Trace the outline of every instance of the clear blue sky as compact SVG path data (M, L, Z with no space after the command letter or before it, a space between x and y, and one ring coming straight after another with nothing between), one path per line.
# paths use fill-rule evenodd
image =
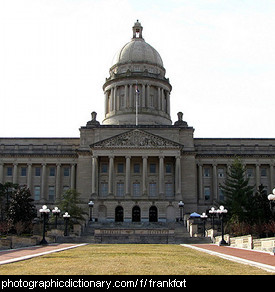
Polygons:
M195 128L195 137L264 137L275 138L275 132L275 0L269 0L151 0L141 1L122 0L0 0L0 98L1 102L0 127L0 137L79 137L79 127L86 125L92 111L98 111L98 121L102 121L104 117L104 97L102 88L114 55L127 42L131 40L133 23L138 19L144 27L143 36L161 55L169 78L173 88L171 95L171 117L174 122L177 118L176 112L182 111L188 124Z

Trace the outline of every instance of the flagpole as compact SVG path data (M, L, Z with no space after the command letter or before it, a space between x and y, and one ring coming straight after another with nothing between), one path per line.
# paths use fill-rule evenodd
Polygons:
M138 126L138 89L137 80L136 83L136 126Z

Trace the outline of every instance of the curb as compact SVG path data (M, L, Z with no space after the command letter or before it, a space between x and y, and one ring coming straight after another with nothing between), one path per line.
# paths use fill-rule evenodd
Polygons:
M229 260L243 264L251 265L252 266L263 269L269 272L275 273L275 266L268 265L253 261L244 259L242 258L229 255L222 253L217 252L208 250L203 248L201 248L194 246L186 244L179 244L182 246L190 248L203 252L213 255L221 257L221 258Z

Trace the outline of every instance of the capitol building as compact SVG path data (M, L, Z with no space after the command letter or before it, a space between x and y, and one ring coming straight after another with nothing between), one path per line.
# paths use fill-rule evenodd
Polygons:
M236 156L240 157L246 168L250 183L256 186L263 185L268 194L275 187L275 139L233 138L194 138L194 128L185 121L181 111L176 117L170 117L170 105L173 101L172 86L167 76L163 61L158 51L145 41L143 27L137 20L129 33L129 42L123 45L115 57L108 76L103 84L102 103L104 103L105 117L103 121L98 121L96 112L92 112L90 121L80 128L80 137L71 138L0 138L0 183L10 182L26 185L30 188L35 203L38 209L44 204L53 207L66 189L76 189L87 208L90 200L94 201L93 216L97 222L175 222L180 216L179 201L184 203L183 214L206 212L216 201L224 198L219 186L225 180L227 170Z

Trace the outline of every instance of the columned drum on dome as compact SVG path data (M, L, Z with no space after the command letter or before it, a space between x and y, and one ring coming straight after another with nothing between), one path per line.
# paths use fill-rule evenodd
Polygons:
M103 86L105 98L105 118L102 123L106 125L171 125L170 112L170 95L172 88L168 80L165 76L165 69L160 55L152 46L145 42L143 35L143 28L138 20L133 27L133 37L130 42L124 45L115 56L110 71L110 75Z

